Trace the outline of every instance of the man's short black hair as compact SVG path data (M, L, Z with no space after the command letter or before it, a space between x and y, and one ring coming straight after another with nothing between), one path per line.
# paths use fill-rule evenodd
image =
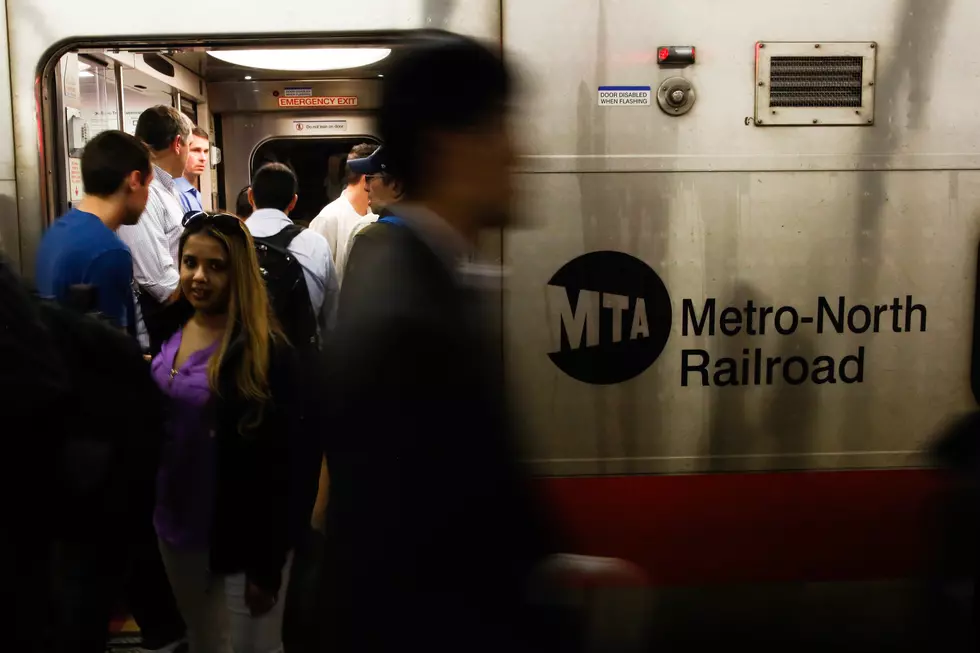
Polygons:
M427 140L434 131L450 132L466 130L504 113L512 91L512 78L500 55L477 41L466 37L454 37L449 41L420 46L407 52L392 63L382 82L382 106L378 115L379 130L386 150L391 174L403 183L407 194L415 192L425 173L423 164L428 153Z
M110 130L99 133L85 145L81 160L81 173L85 192L93 196L106 197L110 196L120 189L127 177L135 170L141 173L144 185L149 177L151 168L149 153L146 146L136 138L122 131Z
M248 197L248 192L251 186L245 186L238 195L236 199L235 212L237 216L243 219L247 219L252 214L253 210Z
M298 192L298 183L297 178L292 169L285 164L273 162L265 164L256 171L251 181L252 194L256 209L276 209L284 212Z
M146 109L139 117L136 128L135 136L146 144L153 151L160 152L169 148L179 135L187 143L191 132L191 122L176 109L162 105Z

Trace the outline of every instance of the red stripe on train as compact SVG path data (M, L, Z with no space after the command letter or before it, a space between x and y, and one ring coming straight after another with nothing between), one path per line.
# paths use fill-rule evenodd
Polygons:
M579 553L623 557L645 568L656 585L691 585L719 583L865 580L909 577L920 571L930 555L930 502L943 483L939 473L926 470L877 470L861 471L539 479Z

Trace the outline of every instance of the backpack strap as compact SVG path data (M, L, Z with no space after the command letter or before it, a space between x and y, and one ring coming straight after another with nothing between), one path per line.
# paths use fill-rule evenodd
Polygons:
M388 215L381 218L376 221L376 222L385 224L389 224L399 226L404 226L405 222L403 219L393 215Z
M292 224L285 227L280 231L272 236L262 237L253 237L253 240L265 245L274 250L286 256L293 256L288 252L288 248L291 243L299 234L303 232L304 228L298 225Z

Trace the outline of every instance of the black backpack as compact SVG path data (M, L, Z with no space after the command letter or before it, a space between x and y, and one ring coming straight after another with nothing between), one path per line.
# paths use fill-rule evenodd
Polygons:
M290 244L303 230L301 226L291 225L272 236L260 238L254 237L259 264L268 292L273 311L290 343L298 349L317 348L319 344L317 317L312 307L303 267L288 249Z

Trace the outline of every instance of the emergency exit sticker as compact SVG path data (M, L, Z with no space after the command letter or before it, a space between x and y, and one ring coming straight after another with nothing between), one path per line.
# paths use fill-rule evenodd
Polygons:
M651 106L652 86L600 86L598 89L598 106Z
M278 106L281 108L319 108L354 107L358 105L358 100L357 96L313 96L311 97L278 97Z

